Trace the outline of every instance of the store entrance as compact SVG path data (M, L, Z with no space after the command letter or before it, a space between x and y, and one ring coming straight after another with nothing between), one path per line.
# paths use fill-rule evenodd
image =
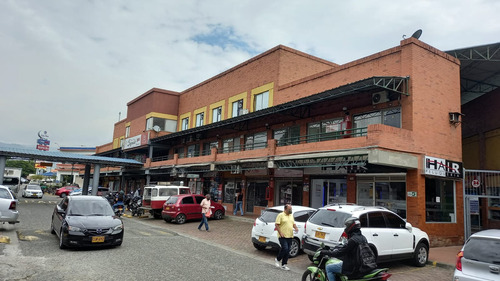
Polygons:
M312 179L311 200L311 207L315 208L319 208L329 204L340 203L347 203L347 183L345 179Z
M246 193L246 212L251 213L255 212L254 211L254 206L267 206L268 200L267 202L266 195L266 189L268 185L268 181L255 181L253 182L249 182L248 185Z

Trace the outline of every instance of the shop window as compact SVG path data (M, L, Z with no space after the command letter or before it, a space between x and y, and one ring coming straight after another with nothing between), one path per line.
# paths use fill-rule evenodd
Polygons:
M315 142L328 140L337 139L342 137L341 128L341 124L343 120L342 118L337 118L333 119L323 120L319 122L309 123L307 133L307 142Z
M455 213L455 195L454 180L448 180L432 178L426 178L425 183L426 212L426 222L456 222Z
M279 190L279 204L282 205L288 204L297 205L302 205L302 191L303 187L302 182L298 181L277 181L277 183Z
M299 144L300 142L300 126L294 126L285 128L281 129L275 130L273 132L273 139L277 140L277 145L280 146L284 146L288 145Z
M382 206L392 211L401 217L406 219L406 184L404 176L388 175L383 179L376 177L359 177L357 187L357 204L365 206Z

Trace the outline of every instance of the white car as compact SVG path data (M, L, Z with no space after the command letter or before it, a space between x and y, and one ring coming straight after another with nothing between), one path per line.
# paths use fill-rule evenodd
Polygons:
M475 233L470 236L457 256L457 260L453 280L458 281L467 281L500 280L500 229L490 229Z
M19 214L17 210L17 205L18 201L10 189L6 186L0 185L0 222L7 222L10 224L14 224L19 222L18 220Z
M279 249L280 245L275 227L275 221L278 214L284 211L284 206L276 206L268 208L262 213L260 217L255 220L252 230L252 242L255 248L259 250L263 250L268 247ZM294 238L290 247L290 257L294 257L298 255L302 248L302 239L304 232L304 224L312 213L316 211L316 209L308 207L292 205L292 214L294 217L295 222L299 231L294 234Z
M351 204L333 204L321 208L309 218L306 224L303 249L308 255L310 260L322 243L331 247L334 247L347 237L344 231L345 226L344 223L347 218L354 217L360 218L361 226L361 232L366 238L370 246L377 257L377 262L381 262L411 259L415 265L420 267L425 266L428 260L429 248L429 237L425 232L411 225L395 213L383 207L368 207Z
M40 186L39 185L29 184L25 186L22 192L22 197L26 198L27 197L42 198L43 196L43 191L42 191Z

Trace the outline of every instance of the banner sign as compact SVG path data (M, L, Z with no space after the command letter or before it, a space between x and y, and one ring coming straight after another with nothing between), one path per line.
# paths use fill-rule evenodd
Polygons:
M458 162L435 157L425 156L424 159L424 174L434 176L452 178L463 178L463 166L462 162Z

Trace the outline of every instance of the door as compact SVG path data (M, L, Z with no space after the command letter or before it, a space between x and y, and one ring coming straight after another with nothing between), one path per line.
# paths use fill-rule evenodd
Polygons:
M389 257L392 255L393 242L394 234L391 230L387 228L384 216L383 216L382 212L377 211L368 213L368 219L367 228L362 227L361 231L368 241L374 244L377 248L378 256L382 256ZM363 221L362 224L363 227Z
M390 242L392 246L392 252L393 258L396 255L412 253L413 251L413 235L406 227L406 222L402 219L394 214L387 212L383 212L386 218L387 230L392 234L392 238Z
M255 191L256 187L254 182L250 183L249 184L247 188L246 201L246 211L250 213L253 213L253 211L255 200Z
M347 183L345 179L312 179L311 198L311 207L315 208L319 208L324 206L324 205L336 203L347 203Z

